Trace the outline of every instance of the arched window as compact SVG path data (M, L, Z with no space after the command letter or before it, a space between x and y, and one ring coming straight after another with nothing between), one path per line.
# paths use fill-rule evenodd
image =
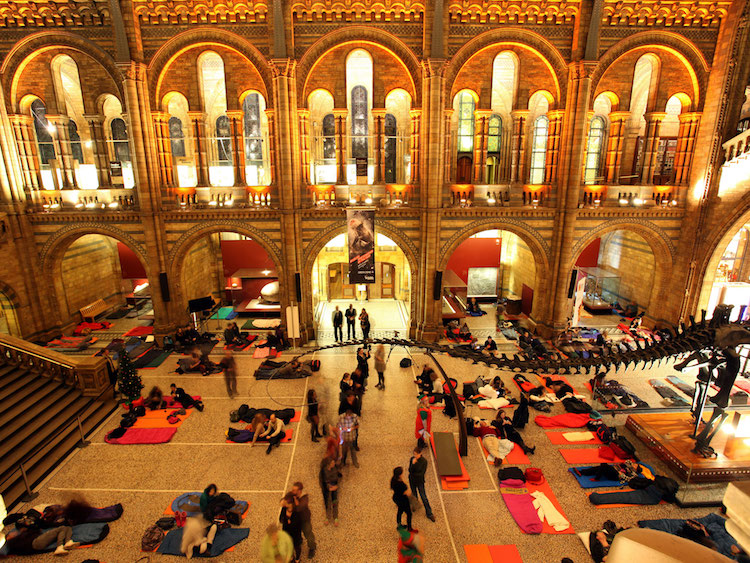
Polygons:
M265 118L265 99L258 92L251 92L243 99L243 125L245 149L245 162L247 182L251 185L263 185L269 183L265 161L266 148L264 140L266 131Z
M83 153L80 135L78 132L78 127L76 123L72 118L68 122L68 133L72 158L80 164L83 163Z
M368 143L369 123L368 92L364 86L356 86L352 89L351 96L351 110L352 158L368 158Z
M630 104L630 128L638 130L634 154L633 175L640 175L643 169L646 128L645 114L649 109L649 104L651 96L652 84L658 69L658 60L655 55L645 54L637 60L634 70Z
M50 160L54 160L56 156L52 136L50 132L51 128L46 116L46 105L38 99L31 103L31 113L33 118L34 128L36 135L40 161L41 165L48 165Z
M335 118L333 114L328 114L323 117L322 124L323 148L323 158L327 160L336 158L335 122Z
M385 138L384 155L384 181L387 183L396 183L397 172L396 168L397 164L397 121L395 116L391 114L386 114L384 122L384 134Z
M499 183L499 170L502 136L502 118L496 114L489 117L488 127L486 173L486 183L491 184L495 184Z
M217 157L219 161L226 162L231 162L232 153L231 150L231 128L229 118L225 115L221 115L216 120Z
M475 120L474 116L475 106L475 102L471 93L465 91L459 94L458 115L458 153L472 153L474 145L474 138Z
M168 124L172 156L175 158L183 158L186 156L183 126L182 121L177 117L174 116L169 119Z
M584 184L595 184L600 174L602 159L602 154L604 149L605 129L605 120L600 116L594 116L590 123L585 162L584 179Z
M116 118L111 121L110 126L112 137L114 158L117 162L129 162L131 161L128 139L127 130L125 122L122 118Z
M530 172L529 181L532 184L541 184L544 182L546 161L546 154L548 130L549 121L545 114L536 118L534 122L533 129Z

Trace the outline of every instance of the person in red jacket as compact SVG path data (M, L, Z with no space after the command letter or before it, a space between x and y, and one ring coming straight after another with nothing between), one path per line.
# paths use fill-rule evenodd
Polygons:
M418 447L424 448L427 439L431 434L431 428L432 414L427 397L421 397L416 416L415 427L415 436L418 441Z

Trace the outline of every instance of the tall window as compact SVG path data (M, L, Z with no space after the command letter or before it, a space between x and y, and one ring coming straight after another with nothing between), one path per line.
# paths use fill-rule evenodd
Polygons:
M270 171L266 163L266 145L265 140L267 124L265 114L266 105L263 96L256 92L250 92L244 99L242 104L243 110L243 126L245 149L245 168L247 182L251 185L265 185L270 183Z
M515 54L508 51L497 54L493 62L492 78L491 107L493 111L507 116L513 109L513 102L515 97L517 82L517 62Z
M645 114L648 110L654 76L658 74L658 60L656 56L651 54L647 54L640 57L636 63L634 70L630 107L630 127L639 130L634 153L633 174L640 175L644 162L643 152L645 144L646 127Z
M172 156L176 158L182 158L186 156L183 126L182 121L177 117L174 116L169 118L168 124L170 139Z
M83 163L83 154L81 140L76 122L71 118L68 123L68 133L72 158L80 164Z
M352 145L352 158L368 158L368 152L369 115L368 108L368 93L364 86L356 86L352 89L351 96L351 123Z
M214 186L230 186L234 184L234 173L232 165L231 132L230 122L226 115L227 105L225 75L223 59L216 52L208 51L201 54L198 60L203 100L203 106L206 119L206 129L213 132L213 141L209 147L209 183Z
M327 160L336 158L335 122L335 118L333 114L328 114L323 117L322 124L323 150L323 158Z
M31 112L33 119L34 127L36 135L40 161L42 165L47 165L49 161L55 159L55 151L52 136L50 130L50 125L46 117L46 108L43 102L37 99L31 105Z
M384 179L386 183L396 183L397 171L397 121L395 116L391 114L386 114L385 118L384 127L385 144L384 149Z
M131 162L127 131L125 121L121 118L116 118L111 121L110 126L112 137L115 160L121 162Z
M502 118L498 115L492 115L489 120L488 127L487 150L487 156L486 183L491 184L495 184L499 183L499 166L501 149L502 131Z
M600 174L602 159L602 154L604 149L605 129L605 120L600 116L594 116L591 121L587 143L587 147L585 163L584 180L584 184L595 184Z
M549 122L547 117L542 115L535 120L533 128L530 174L529 182L532 184L543 184L545 175L546 155L548 129Z
M459 94L458 121L458 153L472 153L474 145L474 138L475 120L474 118L475 104L473 96L468 92L465 91Z

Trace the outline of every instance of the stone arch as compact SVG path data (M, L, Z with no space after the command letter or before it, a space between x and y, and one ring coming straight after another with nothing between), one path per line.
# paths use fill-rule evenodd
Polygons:
M276 245L265 233L243 221L217 221L202 222L186 231L172 246L169 252L169 267L172 279L179 281L184 261L190 248L203 237L211 234L223 232L232 232L247 236L258 242L273 260L279 274L279 280L283 279L283 260L280 251Z
M377 28L361 25L350 25L334 31L323 36L305 51L299 60L296 71L297 92L303 93L309 75L315 64L327 51L341 44L354 40L364 42L371 42L391 51L394 55L406 68L411 78L415 94L413 102L414 107L421 105L421 83L422 79L420 63L413 51L397 37L387 32ZM299 99L298 104L304 104L306 100Z
M555 97L558 107L564 107L564 96L566 91L567 77L567 65L562 55L556 47L540 34L526 29L503 29L499 28L479 34L460 48L448 62L445 68L445 86L446 98L450 97L453 84L460 70L469 59L483 49L499 44L513 44L534 51L548 66L557 84L557 90Z
M7 320L8 328L8 332L12 335L19 337L23 334L21 327L19 311L21 306L20 299L12 287L0 280L0 306L3 306L3 301L7 301L10 305L10 311L5 310L2 314Z
M684 37L672 32L660 31L642 31L626 37L608 49L600 59L591 76L591 93L596 92L597 85L607 69L618 59L629 51L641 47L651 46L657 49L665 49L682 59L689 71L693 73L691 77L694 83L693 108L703 107L703 98L707 84L709 67L704 56L694 44Z
M94 43L76 34L60 31L51 32L45 31L31 34L15 44L5 57L0 68L4 91L9 94L7 99L9 104L15 100L15 88L19 75L27 61L39 52L64 47L78 51L92 58L104 68L113 80L118 90L120 99L124 99L123 81L124 77L114 60L109 54Z
M265 56L253 45L237 34L224 30L207 27L199 27L178 34L163 44L153 56L148 64L149 76L149 90L152 101L159 102L155 96L164 71L171 61L185 50L202 45L208 46L215 45L226 47L235 51L247 59L256 69L259 73L266 89L268 106L273 107L273 88L271 68Z
M740 227L750 221L750 193L745 198L744 204L738 205L736 211L724 222L722 226L713 230L711 238L705 242L705 250L701 259L697 265L697 275L700 282L697 286L698 290L692 297L694 305L688 306L688 311L697 312L708 306L711 291L715 278L715 273L725 249Z
M639 219L621 219L606 221L585 233L587 234L579 239L573 247L570 257L570 262L566 270L568 272L572 269L580 253L595 239L613 231L624 230L632 232L642 237L650 247L654 258L654 275L649 302L649 309L653 310L653 304L668 303L669 278L673 269L676 250L672 241L663 230L651 222ZM668 319L656 319L652 313L646 316L658 321L672 322Z
M375 222L375 231L384 234L393 240L404 253L408 261L412 277L411 284L410 313L410 322L413 327L416 322L417 313L418 285L415 281L418 274L418 263L419 251L408 236L402 231L383 220L376 217ZM325 245L336 236L346 232L347 228L346 223L336 222L319 231L315 237L308 244L304 251L305 259L303 266L302 295L312 296L312 271L315 260ZM310 306L310 315L312 316L312 310Z
M519 237L528 247L534 257L536 268L536 284L532 317L539 322L543 322L546 318L550 275L551 271L549 246L540 233L523 222L514 218L487 218L474 221L455 233L441 248L438 261L438 271L444 271L451 256L458 246L470 237L484 231L494 229L511 232Z
M22 305L20 299L18 295L11 286L0 280L0 293L4 294L14 308L17 309Z

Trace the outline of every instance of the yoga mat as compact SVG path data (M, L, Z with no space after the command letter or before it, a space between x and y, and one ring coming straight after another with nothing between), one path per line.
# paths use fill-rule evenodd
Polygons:
M494 546L489 546L489 550L493 563L523 563L517 548L515 545L496 545Z
M541 386L545 387L549 393L555 394L553 390L545 385L545 378L550 377L554 381L561 381L566 384L573 388L575 394L576 392L575 388L563 375L553 375L545 376L537 374L537 378L539 379Z
M537 491L544 493L558 511L570 522L570 520L565 513L553 492L549 484L546 479L543 483L536 485L526 483L526 486L530 494ZM571 534L575 533L571 524L566 530L557 531L544 520L542 523L543 527L543 533L548 534Z
M567 432L549 431L545 431L546 434L550 441L554 445L589 445L602 444L601 440L599 440L595 434L592 440L582 441L570 441L566 439L564 435Z
M513 450L503 459L502 464L511 465L518 465L531 464L531 461L518 444L514 444ZM480 447L483 452L485 460L490 455L484 446L480 437L477 437Z
M227 528L218 531L215 537L210 551L208 557L216 557L229 550L234 546L247 538L249 534L249 528ZM184 557L180 550L184 528L175 528L168 532L156 551L160 553L180 556ZM205 554L199 557L205 557Z
M218 311L208 318L214 320L218 319L223 320L230 320L229 315L234 312L232 307L220 307Z
M286 428L285 431L285 435L280 442L283 443L287 443L292 441L293 430ZM235 442L226 438L225 442L235 444L241 444L252 443L250 442ZM268 443L264 440L260 439L255 444L264 444ZM249 431L251 429L251 425L247 425L244 429Z
M133 363L134 367L138 369L142 368L146 366L151 362L159 357L164 352L158 349L152 348L137 358Z
M169 428L129 428L125 434L120 439L110 439L106 436L104 441L110 444L125 445L156 444L169 442L177 431L174 426Z
M293 422L299 422L301 419L301 411L296 409L294 415L292 419L290 419L290 423Z
M171 351L163 351L142 369L154 369L159 366L171 355Z
M270 348L265 347L261 348L256 347L256 348L253 354L253 358L260 359L269 357L270 353Z
M647 506L655 506L653 505L629 504L620 503L610 504L602 504L596 505L589 503L591 507L592 506L599 508L613 508L622 507ZM628 492L634 489L625 488L617 491L618 492ZM663 500L658 503L661 504L667 504L667 502ZM587 497L591 495L594 491L586 493Z
M489 546L485 545L463 545L468 563L494 563L490 551Z
M541 415L537 415L534 420L537 425L546 428L580 428L585 427L591 418L590 414L578 413L567 413L553 416Z
M249 330L253 328L253 319L249 319L240 327L242 331L243 330Z
M570 449L561 448L559 451L567 464L594 463L620 463L627 460L616 457L613 459L608 459L601 457L597 448L592 448Z
M180 421L174 424L170 424L167 420L167 418L173 411L162 410L154 411L147 411L146 415L138 418L132 428L169 428L171 427L178 428L191 413L193 409L186 409L186 415L178 415Z
M569 468L568 470L578 483L583 489L601 488L610 487L619 487L623 484L618 480L606 480L592 481L592 476L584 475L579 476L574 471L574 469L587 469L595 466L582 466L577 468ZM647 464L641 464L646 467L653 473L652 467Z
M126 308L117 310L110 314L105 317L105 319L110 320L114 320L119 319L124 317L128 314L129 310L129 309Z
M131 329L123 335L126 336L124 337L149 335L153 334L153 326L138 326Z
M432 435L433 448L436 456L436 465L439 476L457 476L462 475L461 464L460 459L454 437L452 433L442 432L434 432Z

